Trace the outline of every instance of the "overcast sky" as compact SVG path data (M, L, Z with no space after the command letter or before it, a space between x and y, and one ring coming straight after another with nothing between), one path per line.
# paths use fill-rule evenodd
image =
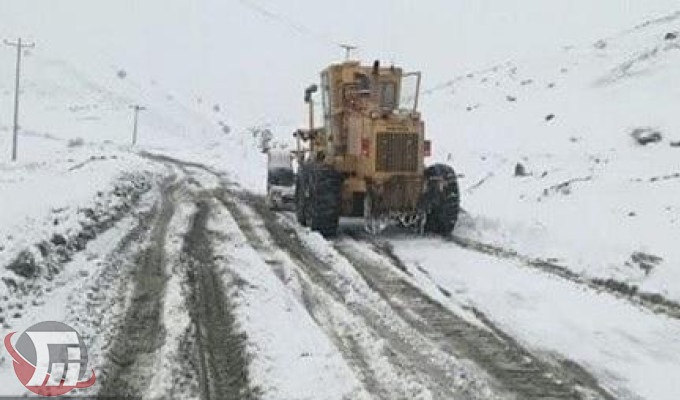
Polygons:
M334 43L347 42L361 46L359 56L367 61L377 58L398 63L409 69L423 69L426 85L440 82L467 70L557 49L565 45L589 43L600 37L616 33L649 17L666 14L680 7L677 0L356 0L331 1L310 0L0 0L0 35L13 37L19 35L35 40L43 54L67 59L86 68L91 64L121 67L140 80L153 78L169 89L222 102L235 120L247 124L264 118L280 124L303 121L302 90L328 62L342 60L343 53Z

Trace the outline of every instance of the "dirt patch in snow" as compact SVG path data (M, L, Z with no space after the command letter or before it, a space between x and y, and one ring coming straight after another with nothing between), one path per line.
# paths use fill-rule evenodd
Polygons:
M41 277L50 280L70 261L75 253L84 250L88 242L93 240L100 234L111 228L131 211L139 202L142 196L152 188L152 177L147 174L127 174L120 178L111 192L105 194L100 192L91 207L77 209L80 229L70 233L54 233L49 237L38 243L32 248L21 251L17 257L4 267L16 274L20 278L30 279ZM59 224L60 216L64 210L55 210L55 216L52 222L56 232ZM13 279L8 277L4 281L9 286L18 287L21 285Z
M174 213L175 206L171 198L177 186L168 186L163 188L163 197L159 212L153 223L149 242L138 254L134 261L135 269L131 271L131 279L133 283L133 291L125 314L119 326L108 356L109 362L102 380L100 393L105 395L128 396L138 396L145 385L149 382L155 360L154 355L164 339L164 328L161 321L161 315L163 304L163 294L166 281L164 247L169 223Z
M223 284L214 259L214 253L211 246L212 234L206 227L211 211L211 203L207 200L202 200L197 203L198 210L185 240L184 252L190 290L189 300L191 318L196 329L202 397L204 399L229 399L240 400L255 399L259 397L259 390L251 386L248 369L249 357L246 351L246 337L240 330L233 311L233 305Z

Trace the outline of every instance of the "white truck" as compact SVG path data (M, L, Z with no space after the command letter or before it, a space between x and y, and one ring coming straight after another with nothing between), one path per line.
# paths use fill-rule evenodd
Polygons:
M286 210L294 210L295 206L295 175L291 155L289 151L271 149L267 151L268 159L267 184L267 196L266 198L267 204L271 209L279 211Z

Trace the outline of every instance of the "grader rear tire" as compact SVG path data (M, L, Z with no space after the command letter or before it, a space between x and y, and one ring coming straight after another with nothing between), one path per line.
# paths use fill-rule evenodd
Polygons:
M295 204L296 218L299 224L306 227L306 202L307 192L306 179L306 174L305 167L301 166L297 176L296 182L295 199Z
M331 237L337 234L341 209L341 194L343 178L340 173L324 165L308 164L303 168L298 189L297 215L302 225L310 227L314 231L321 233L325 237Z
M449 236L452 232L457 222L460 209L460 197L456 174L454 170L450 166L443 164L435 164L425 169L425 186L424 203L426 211L426 220L424 228L425 232L435 233L444 236Z

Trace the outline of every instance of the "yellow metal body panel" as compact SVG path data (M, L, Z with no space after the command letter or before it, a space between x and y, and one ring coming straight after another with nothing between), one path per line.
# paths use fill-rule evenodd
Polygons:
M414 110L403 110L399 105L402 79L404 75L402 69L397 67L363 66L356 62L351 61L340 64L332 65L321 73L321 88L323 99L323 129L317 130L310 143L310 158L330 165L345 176L343 188L343 214L348 215L357 210L356 202L368 191L381 198L381 203L390 211L405 211L415 209L422 192L425 134L420 114Z

